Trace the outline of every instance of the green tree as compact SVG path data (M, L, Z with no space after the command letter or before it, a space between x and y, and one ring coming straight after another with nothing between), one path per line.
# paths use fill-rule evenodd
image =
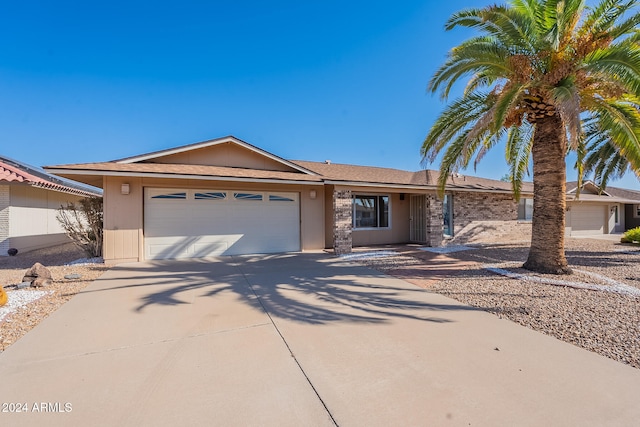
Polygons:
M534 204L531 247L524 268L545 273L571 274L565 257L564 242L566 175L565 157L570 150L578 154L577 169L582 180L584 161L589 149L583 130L583 119L587 129L596 129L615 152L635 171L640 171L640 64L639 33L640 14L633 10L637 1L603 0L593 8L587 8L582 0L512 0L506 5L469 9L453 14L445 28L465 27L477 29L480 33L451 50L446 61L436 72L428 85L431 92L440 92L445 101L456 82L467 81L461 96L450 103L435 121L421 148L424 163L431 163L442 153L439 187L442 194L449 174L481 160L485 153L502 140L506 140L506 156L515 197L519 198L521 185L529 162L533 162Z

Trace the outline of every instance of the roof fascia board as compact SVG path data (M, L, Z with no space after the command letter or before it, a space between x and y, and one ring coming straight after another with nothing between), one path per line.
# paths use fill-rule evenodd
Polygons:
M428 190L433 191L437 191L437 186L415 185L391 184L369 183L325 180L324 183L330 185L335 185L359 187L389 188L398 189ZM482 189L459 188L454 187L447 187L446 191L471 192L513 194L510 190ZM530 195L534 193L523 192L522 194Z
M597 189L598 194L603 194L607 196L611 196L610 194L605 191L601 189L601 187L596 184L591 180L586 180L588 181L583 182L582 187L583 190L586 185L591 185ZM576 192L578 188L577 186L570 190L567 190L567 194L572 194Z
M213 146L225 143L233 143L251 151L264 156L270 159L306 174L317 176L318 174L305 168L245 142L232 136L205 141L198 143L174 148L122 159L114 161L115 163L126 164L135 163L156 158L180 153Z
M272 178L261 179L261 178L225 177L220 176L202 175L171 174L155 173L118 172L116 171L87 171L77 170L55 169L49 169L54 173L66 175L108 176L134 177L141 178L185 179L215 181L251 182L254 183L272 183L317 185L323 185L323 181L310 181L284 180Z

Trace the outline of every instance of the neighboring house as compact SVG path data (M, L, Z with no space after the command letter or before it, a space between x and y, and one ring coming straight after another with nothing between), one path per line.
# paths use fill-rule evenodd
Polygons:
M54 176L36 167L4 157L0 157L0 256L8 255L7 251L11 248L15 248L21 253L70 241L56 219L56 210L61 206L88 196L101 196L101 190L76 182Z
M579 236L601 234L619 233L635 227L640 226L640 191L629 190L608 186L604 192L592 181L587 181L583 185L576 200L577 182L567 182L567 204L568 208L566 216L566 232L568 236Z
M104 257L107 262L114 263L158 259L199 257L236 254L267 253L334 248L337 253L347 253L355 246L412 242L439 247L445 238L477 222L488 222L506 227L528 219L533 188L531 182L524 185L520 204L513 199L510 183L460 175L449 177L445 199L441 200L436 196L437 171L411 172L393 169L317 162L287 160L230 136L109 162L52 166L47 168L50 172L104 188Z

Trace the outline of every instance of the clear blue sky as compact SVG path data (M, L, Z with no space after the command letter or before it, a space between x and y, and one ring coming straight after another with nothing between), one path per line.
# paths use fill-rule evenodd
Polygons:
M443 26L450 14L469 6L485 6L491 0L401 1L294 1L290 0L252 1L122 1L98 2L25 0L3 3L0 24L0 153L35 165L104 161L232 134L284 158L391 167L412 170L420 169L419 146L443 104L438 97L426 93L426 84L451 47L472 34L459 29L445 33ZM484 159L474 174L498 179L507 172L502 146L496 148ZM639 180L631 175L610 185L639 188Z

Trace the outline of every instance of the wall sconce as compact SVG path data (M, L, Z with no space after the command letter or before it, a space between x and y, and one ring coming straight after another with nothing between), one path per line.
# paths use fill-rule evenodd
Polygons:
M121 193L122 195L126 195L130 194L130 186L128 183L125 183L121 184Z
M316 199L317 195L317 194L316 190L310 190L309 195L311 199Z

